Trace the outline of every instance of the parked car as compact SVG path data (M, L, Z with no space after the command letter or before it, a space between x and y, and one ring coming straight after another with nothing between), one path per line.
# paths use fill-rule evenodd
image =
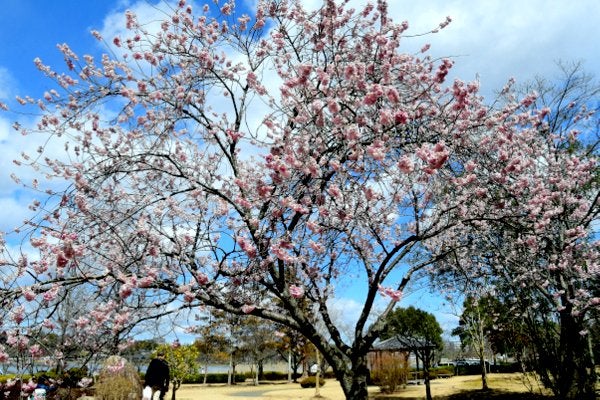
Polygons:
M469 359L459 359L455 360L454 365L457 366L480 365L480 361L479 359L475 359L471 358Z

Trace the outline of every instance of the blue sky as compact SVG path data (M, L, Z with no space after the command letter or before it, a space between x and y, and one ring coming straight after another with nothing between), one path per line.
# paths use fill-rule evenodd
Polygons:
M389 0L390 13L396 21L408 20L410 28L407 35L417 35L435 27L449 15L454 21L438 35L408 38L402 43L406 51L413 52L430 42L432 56L452 56L456 63L451 76L469 80L479 77L483 93L489 96L513 76L521 83L538 75L551 78L557 75L556 60L581 61L588 72L593 73L600 71L600 52L597 45L599 35L600 5L597 0L580 0L569 2L561 0ZM156 11L151 5L157 1L100 0L0 0L0 100L14 107L14 99L17 94L37 97L50 88L49 83L33 66L33 59L38 56L47 64L62 67L62 57L56 48L56 44L66 42L78 53L98 53L103 51L89 33L92 28L103 32L106 39L111 40L123 11L133 9L150 18ZM10 230L19 224L28 214L28 194L18 191L9 176L15 169L12 162L22 150L35 146L9 128L13 121L18 119L22 122L30 117L11 113L0 113L0 144L3 156L0 160L0 230ZM457 320L452 309L445 307L437 296L432 296L425 290L417 290L403 301L403 305L414 304L435 313L445 329L451 329ZM345 311L356 307L350 294L343 302ZM319 5L320 0L307 0L302 2L308 7ZM354 4L362 4L364 0L353 0ZM244 0L247 5L254 0Z
M62 62L62 57L56 48L56 44L66 42L78 49L85 50L97 45L89 33L91 27L101 28L103 19L116 5L112 1L90 1L64 0L52 1L30 0L1 0L2 9L0 13L0 82L0 96L12 100L16 93L43 93L47 85L33 64L34 58L40 57L49 64L56 65Z

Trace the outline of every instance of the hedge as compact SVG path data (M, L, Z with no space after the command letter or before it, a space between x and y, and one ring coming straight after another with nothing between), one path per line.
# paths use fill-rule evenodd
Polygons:
M316 387L316 377L314 376L310 376L305 378L300 381L300 384L302 388L312 388ZM319 386L323 386L325 384L325 380L324 379L320 377L319 380Z

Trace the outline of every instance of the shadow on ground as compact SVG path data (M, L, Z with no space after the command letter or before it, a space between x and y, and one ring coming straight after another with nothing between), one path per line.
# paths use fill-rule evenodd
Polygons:
M463 390L455 394L444 396L433 396L433 400L516 400L550 400L554 397L530 393L517 393L490 389L492 390ZM392 395L381 395L374 397L374 400L421 400L425 397L420 396L418 397L396 397Z
M466 390L452 395L441 397L435 400L484 400L488 399L499 400L549 400L553 397L540 394L528 393L520 393L508 392L500 390Z

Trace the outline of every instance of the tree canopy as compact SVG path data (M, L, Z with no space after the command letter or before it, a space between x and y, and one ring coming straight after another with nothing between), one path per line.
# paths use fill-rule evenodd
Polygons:
M382 333L381 338L385 339L398 336L400 340L404 339L408 342L417 342L423 345L427 344L432 345L434 349L441 350L443 347L442 335L443 331L438 322L433 314L411 306L406 308L396 307L387 317L386 330Z
M278 323L304 335L331 365L348 399L367 399L367 352L383 331L385 319L415 274L456 267L446 259L471 259L475 238L490 237L499 226L522 226L510 239L519 245L514 251L552 249L545 261L516 271L512 279L518 283L568 269L571 282L597 277L597 245L584 241L597 214L598 196L579 190L594 184L598 162L591 156L566 151L554 144L576 141L578 135L556 136L548 124L549 109L534 109L535 94L513 99L497 109L484 105L476 82L445 82L453 61L433 59L426 53L409 54L400 49L408 24L391 21L384 0L353 10L344 2L325 0L317 10L306 10L296 0L259 1L254 15L237 15L233 0L197 10L182 0L157 24L143 24L131 11L126 14L127 37L104 38L92 32L109 50L100 58L76 55L66 44L60 46L67 65L63 72L36 60L36 65L55 85L39 99L21 97L23 105L41 107L36 127L14 124L23 135L45 135L50 145L17 161L41 173L36 181L16 181L42 191L44 199L31 205L40 214L28 222L28 240L39 254L15 253L6 246L3 257L2 322L10 344L31 348L34 331L53 329L50 318L65 293L80 285L90 291L89 312L72 321L82 331L118 332L137 323L181 310L209 306L234 314L249 314ZM362 305L349 336L343 333L329 306L343 283L351 282ZM582 286L560 298L574 311L598 307L598 299ZM568 222L560 247L548 240L556 217ZM481 271L474 265L466 274L473 278Z
M382 334L382 339L393 338L407 349L415 354L416 357L422 361L426 388L426 396L428 400L432 399L429 370L434 361L435 350L441 350L443 347L442 335L443 331L433 314L424 311L411 306L407 308L395 308L386 318L386 329Z

